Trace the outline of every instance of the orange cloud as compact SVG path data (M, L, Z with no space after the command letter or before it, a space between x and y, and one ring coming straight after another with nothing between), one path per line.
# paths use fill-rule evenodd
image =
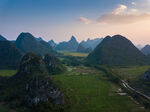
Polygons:
M127 6L123 5L119 5L115 10L110 13L102 15L98 20L99 23L103 23L114 24L129 24L134 23L136 22L150 19L150 13L141 13L136 9L128 8Z
M150 14L144 14L136 15L128 14L130 15L126 14L128 15L122 15L108 14L104 14L106 15L102 15L98 20L99 23L104 23L119 24L127 24L136 23L136 22L150 19Z
M123 13L127 10L127 6L125 5L120 5L111 13L116 15L119 14Z
M85 24L90 24L91 22L91 20L85 17L79 17L78 21L79 21Z

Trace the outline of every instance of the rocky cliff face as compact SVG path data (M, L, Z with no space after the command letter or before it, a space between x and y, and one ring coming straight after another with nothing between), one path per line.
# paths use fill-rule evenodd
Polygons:
M37 72L36 76L38 74L42 74L42 75L46 74L46 70L44 62L43 62L41 58L40 60L40 57L33 55L35 54L29 53L25 55L24 55L20 63L20 66L18 71L16 75L16 76L20 76L27 75L32 76Z
M150 81L150 68L149 71L148 69L142 77L143 79L148 80Z
M45 54L44 61L46 65L47 71L48 69L49 74L56 74L63 73L66 69L60 62L57 58L48 54L46 56Z
M28 77L29 79L26 84L25 86L26 88L26 94L25 99L27 102L28 106L35 106L40 102L46 102L51 101L52 103L56 105L61 104L65 104L64 98L64 94L59 90L53 82L51 78L47 76L46 67L43 61L39 57L32 55L34 54L28 53L30 54L25 55L22 60L20 64L20 68L18 74L16 75L19 75L23 77L23 75L29 75Z
M11 100L13 101L11 102L18 100L20 103L21 105L24 101L27 103L25 103L27 107L38 108L39 106L39 105L43 104L44 106L48 104L48 105L50 104L54 106L48 107L47 106L48 110L55 108L57 109L60 105L62 105L66 104L65 100L65 96L64 94L54 82L53 80L48 74L45 64L42 59L35 55L31 53L27 53L22 59L20 63L20 67L17 73L17 74L10 78L7 84L7 90L10 92L8 96L6 95L10 101ZM12 98L13 96L13 100ZM43 111L42 109L41 111Z
M65 104L64 95L56 86L52 81L52 79L48 77L46 78L42 78L42 79L38 77L36 77L32 78L26 85L26 88L27 94L25 98L26 103L27 101L28 106L32 107L37 105L37 104L41 102L45 102L45 103L50 101L52 103L56 105L63 105Z

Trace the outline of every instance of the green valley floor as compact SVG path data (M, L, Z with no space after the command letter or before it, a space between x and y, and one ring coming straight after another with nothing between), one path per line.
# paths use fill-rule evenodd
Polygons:
M118 86L108 80L104 73L93 68L82 66L73 67L69 66L68 68L68 72L64 74L59 75L55 75L51 76L54 77L54 81L64 90L67 95L69 99L70 105L70 112L150 112L149 110L145 110L141 105L136 102L127 95L119 95L119 93L123 93L122 92ZM16 71L8 70L0 70L0 76L8 76L8 77L14 74L15 74ZM6 104L2 104L2 101L0 104L0 112L10 112L10 110Z

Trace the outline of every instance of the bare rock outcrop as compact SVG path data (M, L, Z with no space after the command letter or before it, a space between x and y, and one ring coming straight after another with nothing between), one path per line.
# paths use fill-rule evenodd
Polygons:
M19 89L23 95L21 95L22 100L24 100L29 107L35 107L39 105L41 103L50 103L54 105L64 105L65 103L65 98L64 94L54 82L53 80L48 74L45 64L42 59L35 55L31 53L27 53L22 59L20 63L20 67L16 75L11 78L12 83L13 81L13 86Z
M142 77L144 79L150 81L150 69L146 71Z
M65 66L61 64L59 60L55 57L51 55L47 54L46 54L44 58L44 61L46 65L47 70L49 73L50 74L58 74L62 73L66 70Z

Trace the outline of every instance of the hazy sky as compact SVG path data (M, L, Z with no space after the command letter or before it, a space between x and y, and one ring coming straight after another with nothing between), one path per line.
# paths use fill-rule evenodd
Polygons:
M136 44L150 44L150 0L0 0L0 34L9 39L12 40L16 39L20 32L28 32L32 33L35 37L41 37L45 40L49 40L53 39L54 41L59 42L64 40L68 40L73 34L77 39L78 41L85 40L89 38L105 37L107 35L111 35L120 34L125 36Z

